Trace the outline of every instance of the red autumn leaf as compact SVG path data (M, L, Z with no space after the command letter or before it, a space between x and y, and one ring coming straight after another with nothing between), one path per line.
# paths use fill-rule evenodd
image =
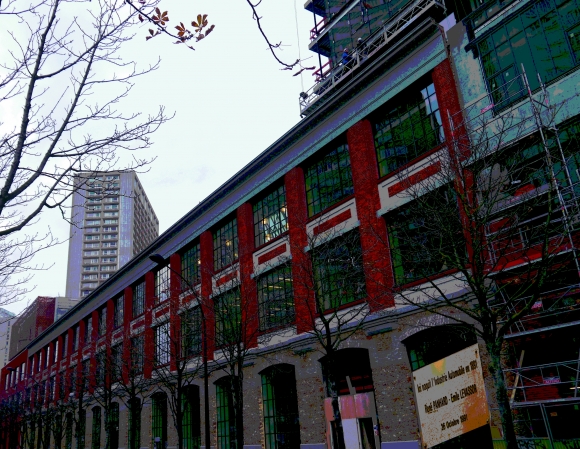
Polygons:
M152 36L146 36L146 40L148 40L152 38Z
M304 69L302 69L297 72L293 74L293 76L297 76L298 75L304 71Z
M154 36L155 33L153 29L149 29L149 34L150 32L151 36Z
M140 14L138 17L141 22L145 21L144 20L144 19Z
M211 32L212 32L215 27L215 25L211 25L211 27L207 30L205 34L206 36Z

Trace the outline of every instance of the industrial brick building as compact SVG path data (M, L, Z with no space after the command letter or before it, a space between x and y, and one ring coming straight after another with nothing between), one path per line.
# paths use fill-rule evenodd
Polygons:
M482 309L501 310L496 324L509 323L503 337L501 362L517 439L523 447L580 448L578 427L580 404L579 288L577 247L578 113L580 3L576 0L466 2L358 0L309 0L304 7L316 15L310 48L321 56L314 87L300 94L301 121L221 187L182 218L19 353L2 369L1 388L7 405L41 411L6 421L1 443L8 447L41 447L53 441L59 447L122 448L203 448L209 423L211 445L221 449L379 449L505 447L498 396L490 367L494 363L476 329L479 317L468 306L477 296L462 279L470 273L450 268L447 247L470 231L468 225L445 240L430 228L438 211L462 196L461 178L445 176L445 169L465 168L478 204L491 194L496 198L483 222L483 265L489 297ZM425 393L465 379L474 383L425 402ZM66 419L57 439L42 416L49 411ZM423 198L436 198L432 217L412 218ZM175 426L174 387L184 381L181 400L181 426ZM236 414L236 384L243 390L242 414ZM476 252L472 240L455 258ZM470 208L458 211L451 223L461 223ZM429 197L448 185L456 194ZM453 403L464 405L462 413L448 417L446 410L456 411ZM142 388L129 399L127 385ZM108 384L114 395L104 402ZM37 425L24 417L37 415ZM209 405L209 422L202 412Z

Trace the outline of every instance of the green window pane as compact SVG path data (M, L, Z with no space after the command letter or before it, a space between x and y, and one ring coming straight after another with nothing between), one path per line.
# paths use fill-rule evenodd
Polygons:
M434 86L428 79L417 84L415 93L397 97L391 102L377 112L374 118L375 144L377 155L377 159L380 176L384 176L434 147L444 140L441 118Z
M266 445L266 449L300 449L300 428L298 412L296 386L294 366L283 364L274 366L261 374L262 382L263 415L264 423L264 433Z
M258 281L258 298L259 310L260 330L266 330L286 325L294 321L294 311L293 294L292 275L290 266L283 266L267 273L261 276Z
M326 310L337 307L364 298L366 294L366 288L362 258L362 253L358 229L355 230L334 239L313 249L312 256L317 300L321 309Z
M308 211L310 217L326 209L342 199L354 193L348 148L347 144L340 144L321 156L319 160L315 161L306 168L305 180Z

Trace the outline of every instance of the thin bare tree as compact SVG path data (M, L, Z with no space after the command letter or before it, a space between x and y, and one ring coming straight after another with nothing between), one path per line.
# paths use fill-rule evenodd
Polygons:
M484 343L489 357L488 369L492 377L505 439L509 449L517 448L509 391L502 367L505 354L505 337L517 323L533 315L536 320L544 309L565 309L569 304L567 297L571 287L579 285L575 231L578 212L577 189L568 173L572 147L561 148L554 123L559 108L547 107L547 97L541 93L537 101L527 103L527 110L509 109L509 103L527 94L525 77L520 77L490 96L491 105L487 107L476 106L473 115L449 117L454 128L454 140L416 166L400 171L395 180L405 189L391 200L396 204L386 218L389 238L382 244L392 257L394 286L384 286L384 290L394 297L397 306L412 306L418 310L441 316L449 323L469 325Z
M0 276L3 303L14 300L30 289L31 261L36 252L57 243L49 230L44 234L29 233L28 229L49 209L60 209L63 217L68 218L67 201L73 193L83 187L83 182L75 182L75 175L82 171L92 173L114 169L136 170L145 167L152 161L137 156L136 151L151 146L151 135L168 119L162 106L151 115L126 111L132 88L137 79L157 68L157 64L140 69L134 61L123 60L121 49L132 38L132 27L139 22L136 13L121 0L102 0L95 2L64 2L60 0L42 0L29 4L15 0L0 2L0 19L7 59L0 62L0 106L13 114L4 114L0 127Z

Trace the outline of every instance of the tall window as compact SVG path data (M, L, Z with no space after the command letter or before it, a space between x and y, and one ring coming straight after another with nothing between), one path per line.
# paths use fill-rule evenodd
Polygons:
M98 316L98 328L99 336L103 336L106 334L107 328L107 308L108 307L104 306L99 309Z
M237 220L235 217L234 219L226 223L215 231L213 235L214 247L214 269L217 271L234 262L238 257L238 241Z
M122 343L111 346L111 358L110 362L111 366L110 372L111 376L111 381L114 382L120 381L122 376L123 360L123 348Z
M261 276L258 281L258 294L259 308L260 330L265 330L286 325L294 321L294 311L292 281L291 266L282 266Z
M123 326L124 316L124 296L119 296L121 297L117 297L114 301L114 328L118 328L122 326Z
M141 445L140 446L141 426L141 413L142 407L140 398L133 398L128 401L129 411L129 449L139 449Z
M200 266L201 262L200 257L200 244L197 243L184 253L181 258L181 274L183 279L182 282L182 291L187 291L193 286L200 282Z
M155 361L156 365L164 365L169 363L170 355L170 338L169 331L170 327L169 322L166 322L154 328L155 348Z
M356 229L312 249L312 255L317 301L323 310L334 308L364 298L366 294L366 290L361 248L358 230Z
M60 358L64 359L67 355L68 347L68 333L67 331L64 335L63 333L63 340L62 353L61 351L62 357Z
M580 64L580 4L579 0L559 1L548 0L537 3L522 11L510 21L506 21L477 43L485 76L490 89L495 90L520 73L523 63L531 89L539 88L538 73L544 82L549 82ZM502 105L502 101L516 89L524 87L518 84L511 92L508 86L496 92L494 100L496 105Z
M106 352L100 350L95 356L96 362L95 381L96 385L104 385L105 381L106 371L106 362L107 364L106 356Z
M91 449L100 449L101 435L101 407L96 406L92 408L93 419L92 422L92 442Z
M144 313L145 309L145 282L141 282L133 287L133 293L132 312L133 318L139 317Z
M92 316L88 316L90 317L85 318L85 345L88 344L92 341L93 323Z
M266 449L298 449L300 445L300 429L294 365L282 364L270 367L261 373L262 387L264 430Z
M169 299L170 291L170 271L168 266L164 266L157 271L155 277L155 296L158 302L162 302Z
M81 366L82 372L82 391L86 391L87 388L88 390L90 379L90 375L91 361L90 359L86 359L82 361L82 368Z
M183 413L182 424L184 445L184 449L199 449L201 444L200 410L200 406L199 387L191 385L184 388L184 391L182 396L183 406Z
M109 449L118 449L119 443L119 402L113 402L110 406L110 415L109 422L104 425L108 425L109 439Z
M374 117L374 128L375 142L380 176L384 176L413 159L428 151L444 141L444 137L440 112L434 86L430 80L417 83L409 88L377 111Z
M69 372L69 381L68 379L69 394L71 393L76 394L78 388L77 381L77 365L73 365L75 366L72 366Z
M235 449L236 435L235 415L233 407L233 395L231 377L224 377L215 383L216 387L217 427L217 449Z
M131 366L132 374L135 375L141 374L143 372L144 360L144 335L138 335L138 336L131 338Z
M312 216L320 212L333 205L342 199L354 193L350 163L350 158L347 144L340 144L325 154L319 159L306 168L305 173L306 194L308 211L308 215Z
M155 447L164 448L166 447L167 437L167 397L165 393L155 393L152 398L152 436L155 443Z
M202 349L202 329L201 312L199 306L186 310L181 316L181 326L182 348L182 353L184 357L191 357L200 354Z
M253 207L255 238L255 245L259 246L277 237L288 230L288 221L285 186L282 185L256 203Z
M217 345L221 346L233 343L240 339L241 321L240 299L238 289L232 289L215 298L214 303L215 321L216 331L215 336Z
M389 239L393 269L396 283L400 285L425 278L443 271L449 268L446 262L447 256L454 260L454 249L462 240L461 225L458 214L449 215L444 223L433 223L434 217L442 217L441 213L430 215L427 204L431 204L439 209L446 208L451 212L455 209L456 199L452 197L450 189L441 188L424 196L418 200L413 201L400 207L386 216L389 232Z
M79 337L80 329L79 325L75 325L77 326L74 326L72 336L72 351L75 352L78 350Z

